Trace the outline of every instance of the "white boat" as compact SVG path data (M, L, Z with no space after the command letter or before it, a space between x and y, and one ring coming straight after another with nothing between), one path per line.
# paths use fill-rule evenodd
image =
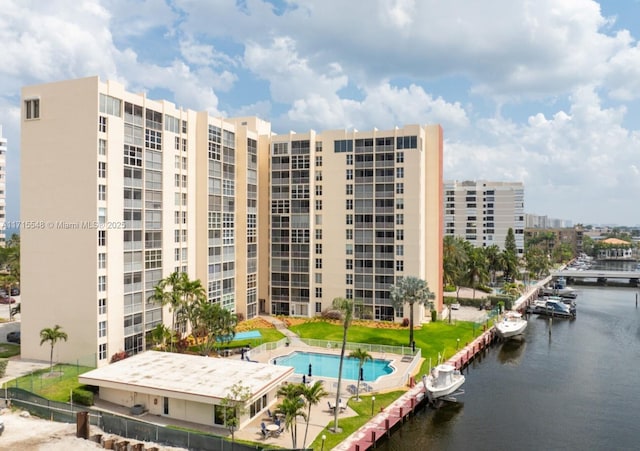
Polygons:
M508 338L517 336L522 334L526 328L528 323L522 316L520 313L513 311L509 311L504 314L503 320L495 324L496 332L503 338Z
M568 304L563 301L562 298L556 297L545 297L545 298L534 301L528 309L529 312L536 314L551 316L555 317L576 318L576 306L574 302Z
M433 400L447 396L452 394L458 390L465 380L465 377L451 365L447 364L441 364L433 368L426 380L425 387L430 399Z

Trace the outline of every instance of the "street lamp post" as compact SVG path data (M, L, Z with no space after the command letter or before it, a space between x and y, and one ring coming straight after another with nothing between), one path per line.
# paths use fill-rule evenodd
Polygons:
M324 433L321 437L322 440L321 451L324 451L324 446L326 438L326 436Z
M372 417L374 413L375 396L372 396L371 401L372 399L371 412Z

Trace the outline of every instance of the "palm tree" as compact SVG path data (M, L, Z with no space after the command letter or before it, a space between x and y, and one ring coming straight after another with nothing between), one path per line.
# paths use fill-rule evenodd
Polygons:
M167 340L171 339L171 332L167 326L162 323L158 323L149 333L149 337L151 342L153 346L160 346L164 351L166 344Z
M475 301L475 290L478 284L478 283L483 284L487 281L488 276L487 271L487 260L483 251L482 248L474 248L469 255L466 270L466 277L473 289L473 297Z
M358 348L356 351L352 351L349 355L350 358L354 358L359 360L359 375L362 371L362 369L366 361L373 360L373 357L369 353ZM358 377L357 384L356 401L360 401L359 395L360 377Z
M354 303L352 299L338 298L333 299L333 308L341 312L343 320L343 338L340 358L338 378L334 414L334 425L333 432L335 433L339 432L338 421L339 404L342 378L342 372L347 340L347 332L353 318L354 307Z
M45 328L40 331L40 335L41 339L40 343L41 347L45 342L50 342L50 361L51 373L53 370L53 353L55 344L60 340L67 341L68 337L67 333L65 333L59 325L55 325L54 328Z
M307 412L305 432L303 442L302 448L306 448L306 443L311 412L311 407L318 404L322 398L328 395L328 392L325 391L321 380L317 380L313 385L305 386L307 385L301 383L302 387L301 395L305 401L307 408Z
M410 276L398 280L398 282L390 287L390 299L395 310L399 309L407 302L410 308L409 323L410 334L409 337L409 345L413 346L414 324L414 315L413 308L416 301L420 304L428 305L429 301L435 298L435 295L429 290L427 282L416 277Z
M298 395L294 396L292 395L297 392L293 389L282 401L277 407L276 412L284 416L284 425L286 430L291 432L293 449L297 448L297 421L298 417L302 417L307 422L307 416L303 409L305 402L301 402L300 393L302 388L298 386L297 391ZM295 384L288 384L295 386Z
M170 305L172 313L172 320L171 329L172 335L171 344L173 348L173 336L175 332L175 328L177 312L181 305L182 301L181 275L183 273L174 272L167 277L159 281L157 285L154 288L154 294L149 298L152 300L158 302L163 306Z

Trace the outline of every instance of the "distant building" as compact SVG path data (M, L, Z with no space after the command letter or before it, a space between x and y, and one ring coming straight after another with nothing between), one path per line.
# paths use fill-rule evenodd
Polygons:
M22 357L48 359L48 350L39 344L39 330L59 323L71 339L55 348L61 361L91 358L101 367L119 350L133 355L146 349L146 333L161 323L171 326L172 311L150 300L155 285L176 270L202 282L209 300L249 319L261 313L312 317L329 308L336 297L352 298L358 306L357 315L374 319L400 321L409 313L391 306L388 287L407 275L427 280L439 312L442 308L442 128L437 125L412 125L386 130L356 131L336 130L275 135L270 123L255 117L222 119L126 91L121 84L93 77L25 87L22 92L22 136L21 219L32 225L22 231ZM416 323L430 318L428 308L415 308Z
M2 125L0 125L0 246L4 246L6 242L6 163L7 143L7 139L3 137Z
M580 227L570 228L539 228L526 228L524 233L525 239L525 243L530 240L534 240L543 236L547 236L550 238L543 241L547 252L550 256L554 248L560 245L565 244L569 245L573 251L574 257L584 252L583 245L584 230Z
M488 247L496 244L500 249L504 249L506 237L509 229L513 229L518 255L522 256L524 252L524 184L517 182L478 181L446 181L444 188L444 234L462 238L477 247Z
M532 214L525 214L525 228L529 229L533 228L550 229L570 228L574 225L571 220L567 220L551 218L545 215L544 216Z

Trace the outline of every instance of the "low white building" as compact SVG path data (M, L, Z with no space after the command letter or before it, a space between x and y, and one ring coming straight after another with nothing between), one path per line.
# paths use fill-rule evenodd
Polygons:
M206 425L224 426L225 410L221 402L229 395L231 386L238 383L249 389L251 396L246 405L246 413L240 417L239 428L243 427L277 401L277 390L294 372L293 368L260 363L165 352L147 351L107 366L90 371L79 376L80 383L99 387L99 399L128 407L141 404L149 413Z

